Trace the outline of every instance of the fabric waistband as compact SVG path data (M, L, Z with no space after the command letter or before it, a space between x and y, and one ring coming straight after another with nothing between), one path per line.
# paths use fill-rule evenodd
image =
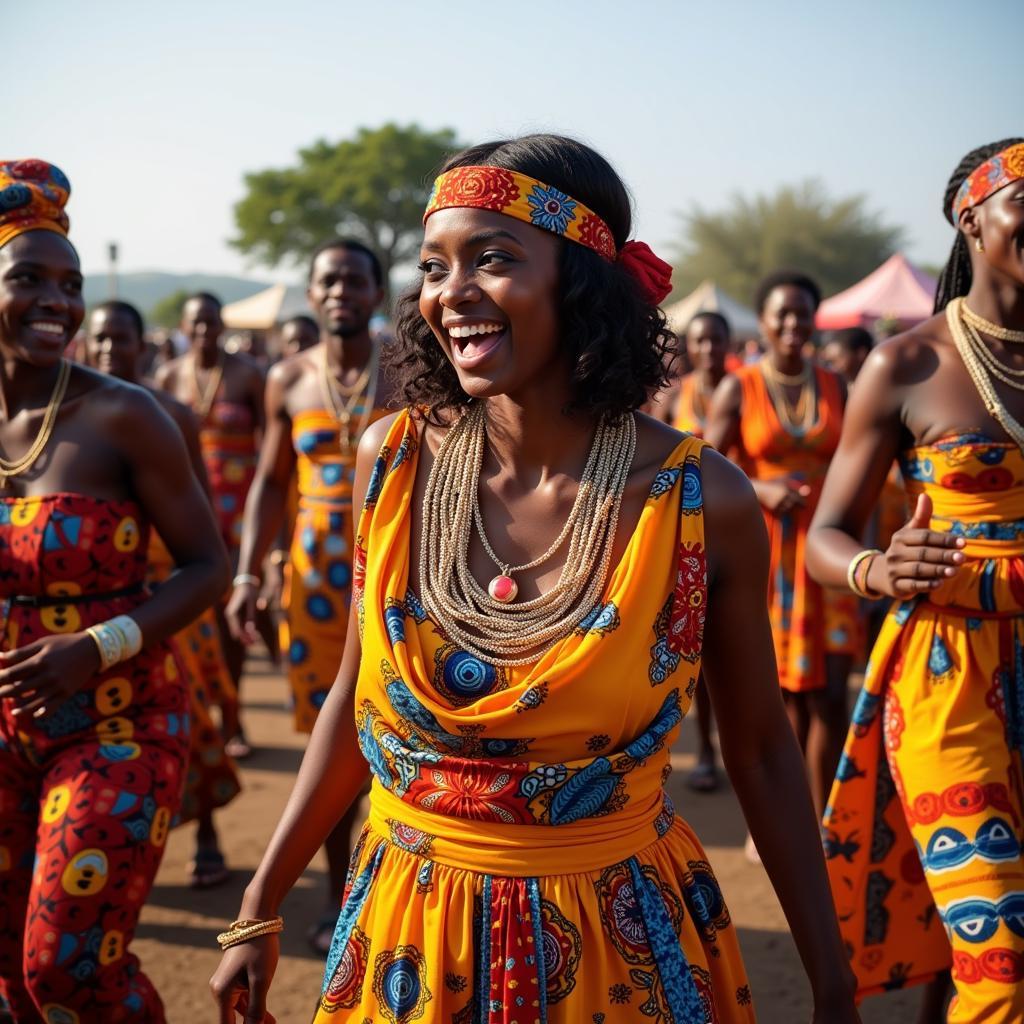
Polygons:
M954 605L945 605L926 601L922 601L919 607L939 615L946 615L960 618L984 620L1010 620L1018 618L1024 618L1024 609L1019 608L1004 610L983 610Z
M97 593L93 592L77 594L11 595L3 599L15 606L33 608L42 608L73 605L81 605L93 602L107 601L139 594L144 591L144 583L140 581L131 585L110 591Z
M404 850L453 868L507 877L530 877L591 872L625 860L651 845L667 830L675 816L662 789L658 788L646 799L632 799L622 811L563 825L510 825L437 814L414 806L393 795L374 779L371 789L368 824L375 833Z

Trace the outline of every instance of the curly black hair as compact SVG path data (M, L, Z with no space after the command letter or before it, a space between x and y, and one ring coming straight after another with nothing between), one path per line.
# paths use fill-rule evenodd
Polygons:
M1024 138L1006 138L977 148L964 156L948 181L943 197L943 214L949 223L958 228L949 258L938 280L933 313L941 313L952 299L968 294L972 280L972 272L969 252L964 234L955 223L952 210L953 201L964 180L983 163L1010 146L1024 142Z
M586 246L560 238L559 270L561 340L573 369L566 412L614 416L637 410L649 397L667 383L666 370L677 345L661 309L644 298L634 278L618 263L609 262ZM603 157L577 140L555 134L534 134L472 146L446 160L438 174L462 166L492 166L527 174L575 198L604 219L618 249L628 240L632 223L630 198L623 181ZM457 374L418 309L422 277L398 299L396 336L389 353L390 369L400 395L410 406L426 407L433 421L439 413L462 408L471 401L459 384Z

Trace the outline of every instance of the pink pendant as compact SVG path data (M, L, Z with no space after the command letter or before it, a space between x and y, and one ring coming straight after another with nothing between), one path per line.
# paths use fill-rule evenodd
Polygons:
M518 589L516 582L510 576L502 574L492 579L488 587L488 592L491 598L497 602L502 603L508 603L512 601L517 597Z

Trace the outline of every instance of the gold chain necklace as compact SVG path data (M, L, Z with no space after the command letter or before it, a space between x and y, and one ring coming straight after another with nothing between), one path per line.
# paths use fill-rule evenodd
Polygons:
M217 362L208 375L206 386L202 385L199 375L198 359L197 354L193 353L192 365L195 400L194 409L201 419L205 419L209 414L214 400L222 382L225 357L223 350L218 350Z
M486 440L485 403L477 402L449 429L438 450L424 493L420 561L420 598L452 643L497 666L529 665L577 627L599 602L608 576L622 499L636 447L636 427L633 415L600 423L569 519L557 542L537 560L515 569L504 564L495 554L481 528L477 495ZM532 600L513 603L515 582L503 570L518 571L543 563L569 538L568 549L559 579L551 590ZM504 572L484 591L469 570L468 553L474 524L490 557ZM498 579L508 581L496 587Z
M378 377L379 349L375 344L372 349L370 360L353 386L342 385L330 372L326 344L322 349L320 383L324 406L330 409L340 425L339 444L343 452L349 454L353 445L351 426L352 414L362 399L363 408L355 433L356 443L364 431L375 400Z
M996 422L1000 424L1009 436L1020 448L1024 449L1024 427L1009 411L999 397L984 364L972 342L969 329L962 313L963 300L958 298L951 301L946 308L946 319L956 347L973 382L988 412Z
M0 488L6 488L10 478L21 475L33 465L46 447L52 435L58 413L67 389L71 367L68 361L62 359L59 368L57 378L46 409L40 429L34 441L26 453L20 459L10 460L0 457Z
M1007 328L987 320L971 310L964 300L961 305L961 316L964 321L976 330L1000 341L1017 344L1024 344L1024 331Z
M805 362L800 374L793 376L784 374L772 365L767 357L760 361L760 368L776 413L783 428L794 437L804 437L813 427L817 418L817 404L814 377L809 363ZM797 386L801 388L800 396L795 404L791 402L784 386Z

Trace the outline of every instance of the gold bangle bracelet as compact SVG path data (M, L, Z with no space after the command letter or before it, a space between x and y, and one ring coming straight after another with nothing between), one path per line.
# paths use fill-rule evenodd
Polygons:
M284 929L283 918L279 916L274 918L265 920L251 919L241 919L231 923L228 930L217 935L217 942L223 950L265 935L281 933Z
M855 555L849 563L847 571L847 582L850 590L858 596L868 600L874 600L881 596L868 590L866 584L866 578L864 585L859 584L856 578L857 572L863 562L883 554L879 549L866 549Z

